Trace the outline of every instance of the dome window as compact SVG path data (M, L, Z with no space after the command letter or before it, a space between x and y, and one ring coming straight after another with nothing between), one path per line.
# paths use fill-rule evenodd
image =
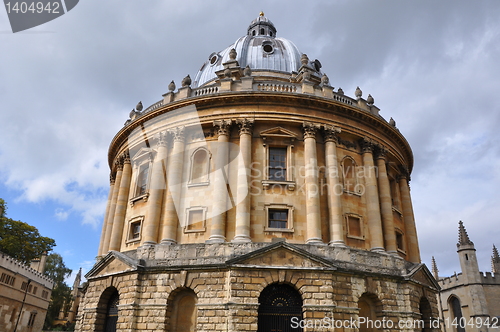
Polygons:
M256 31L254 29L252 32L253 37L254 36L256 35Z
M265 33L265 32L264 28L261 28L260 31L260 35L264 35Z
M274 49L272 43L268 41L266 41L262 44L263 50L264 52L268 54L269 54L273 53Z
M209 61L211 66L215 65L217 62L219 58L219 54L218 54L214 52L215 53L212 53L209 57Z

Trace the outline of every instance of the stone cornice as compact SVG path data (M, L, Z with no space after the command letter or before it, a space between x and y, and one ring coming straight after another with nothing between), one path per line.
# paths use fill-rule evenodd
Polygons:
M334 114L336 116L362 123L372 129L385 135L393 144L383 143L387 146L391 145L401 151L403 158L402 162L409 165L410 172L413 165L413 154L407 141L401 133L382 118L354 105L348 105L339 101L316 96L281 92L261 92L252 91L248 92L230 92L188 98L167 104L138 118L120 130L111 142L108 154L108 159L111 166L118 151L126 147L128 135L137 127L158 116L176 109L195 104L199 111L211 108L223 107L225 108L234 105L253 105L282 106L292 107L296 109L301 107ZM361 137L365 136L368 132L362 132L357 128L349 124L349 120L335 125L349 126L353 132ZM313 119L308 113L304 113L304 121L310 118L317 122L331 123L330 119ZM230 114L214 114L213 119L226 117ZM281 114L261 114L265 117L269 116L279 117ZM260 120L258 114L253 112L256 121ZM284 117L286 121L291 119ZM231 117L236 115L231 113ZM342 128L345 133L346 128Z

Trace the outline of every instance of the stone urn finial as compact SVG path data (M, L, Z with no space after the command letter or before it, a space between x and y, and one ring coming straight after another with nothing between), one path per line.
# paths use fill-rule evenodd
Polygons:
M237 53L235 49L233 48L232 48L229 53L229 56L230 60L235 60L237 55Z
M361 98L362 94L362 92L360 88L358 87L360 86L358 86L355 91L355 95L357 98Z
M340 95L344 95L344 93L343 89L339 87L338 90L337 94L338 93Z
M374 99L371 95L370 93L367 98L367 104L370 105L370 106L374 104Z
M139 112L141 112L143 108L143 105L141 101L139 101L139 102L136 106L136 110Z
M303 65L305 66L308 65L309 61L309 59L307 55L306 54L302 54L301 59L302 66Z
M182 87L186 87L190 86L192 82L190 76L191 75L187 75L182 81Z
M329 79L327 75L326 74L323 74L322 78L321 76L321 84L325 85L329 85Z
M394 127L396 127L396 123L394 119L391 117L389 121L389 124Z
M176 86L174 80L172 80L168 86L169 91L172 92L176 89Z
M245 77L250 77L252 73L252 71L250 67L248 66L250 65L248 65L244 68L243 73Z

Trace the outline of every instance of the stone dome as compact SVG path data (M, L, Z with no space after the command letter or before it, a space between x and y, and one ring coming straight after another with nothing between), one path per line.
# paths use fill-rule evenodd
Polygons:
M297 72L301 66L301 53L295 44L289 40L284 38L276 37L276 29L273 23L262 14L251 22L247 30L247 35L241 37L228 47L220 52L213 52L208 58L196 75L193 84L193 88L213 83L217 78L216 72L224 69L223 63L230 61L229 53L231 49L235 49L237 53L236 60L242 68L249 66L253 72L263 71L268 72L275 72L291 74L293 72ZM309 63L310 67L320 73L321 65L317 59Z

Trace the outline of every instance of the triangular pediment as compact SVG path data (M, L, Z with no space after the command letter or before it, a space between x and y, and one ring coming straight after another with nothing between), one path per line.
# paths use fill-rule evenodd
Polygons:
M97 263L94 266L85 276L87 279L95 277L117 274L126 271L130 271L137 270L140 266L137 261L119 252L111 251Z
M435 279L432 274L426 266L426 265L422 263L417 265L409 271L409 272L406 276L406 280L411 280L423 285L436 289L440 289L439 285Z
M311 269L336 269L336 266L331 262L323 258L308 252L302 249L284 242L279 242L265 247L227 261L228 265L260 266L265 267L287 267Z
M271 128L260 132L260 136L265 137L278 137L293 138L297 138L297 135L293 132L279 126L277 127Z
M152 159L152 153L154 153L154 150L150 148L144 147L142 147L133 155L132 160L144 159L148 158Z

